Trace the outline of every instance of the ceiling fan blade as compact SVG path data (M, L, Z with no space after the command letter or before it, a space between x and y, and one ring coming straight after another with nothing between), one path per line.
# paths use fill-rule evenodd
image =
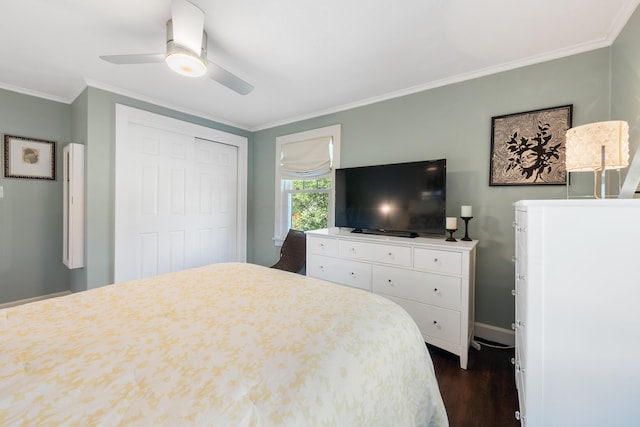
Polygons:
M210 61L208 61L208 76L212 79L232 90L242 95L245 95L251 92L255 87L230 72Z
M129 64L134 64L153 63L164 62L165 58L165 54L128 54L124 55L110 55L100 56L101 59L108 62L120 65Z
M174 43L190 50L198 56L201 54L204 26L204 19L205 15L203 10L187 0L173 0L171 5L172 11L173 38Z

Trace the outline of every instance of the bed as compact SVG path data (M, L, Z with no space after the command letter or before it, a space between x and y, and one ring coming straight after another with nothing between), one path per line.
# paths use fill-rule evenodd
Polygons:
M222 263L123 283L0 310L0 426L70 425L265 426L448 426L447 417L434 374L432 362L419 331L410 316L396 304L380 296L291 273L244 263Z

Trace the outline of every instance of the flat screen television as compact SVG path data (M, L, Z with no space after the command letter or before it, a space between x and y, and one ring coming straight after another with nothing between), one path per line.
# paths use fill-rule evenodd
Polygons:
M335 225L339 227L352 228L354 232L377 234L386 234L410 237L426 235L445 235L446 163L446 159L435 160L337 169L335 180Z

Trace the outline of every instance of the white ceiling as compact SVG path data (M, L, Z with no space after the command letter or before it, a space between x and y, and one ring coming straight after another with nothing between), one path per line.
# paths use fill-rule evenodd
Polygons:
M639 0L192 0L206 12L205 27L209 35L208 58L256 86L251 94L242 96L211 80L180 77L162 64L114 65L97 58L101 55L165 52L165 25L170 16L170 0L2 0L0 7L0 59L0 87L63 102L70 103L87 85L115 92L252 131L447 84L610 45L640 2Z

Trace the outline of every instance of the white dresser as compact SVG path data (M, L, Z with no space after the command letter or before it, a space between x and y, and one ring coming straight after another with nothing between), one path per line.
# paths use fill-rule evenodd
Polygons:
M384 296L400 305L413 317L426 342L458 355L463 369L467 367L469 345L473 336L474 318L474 290L476 247L477 241L465 242L446 242L444 238L410 238L355 234L346 229L336 229L307 231L307 275L358 288Z
M640 200L580 200L520 201L515 204L515 287L516 383L520 407L516 415L524 426L532 427L601 426L609 427L639 425L640 387Z

